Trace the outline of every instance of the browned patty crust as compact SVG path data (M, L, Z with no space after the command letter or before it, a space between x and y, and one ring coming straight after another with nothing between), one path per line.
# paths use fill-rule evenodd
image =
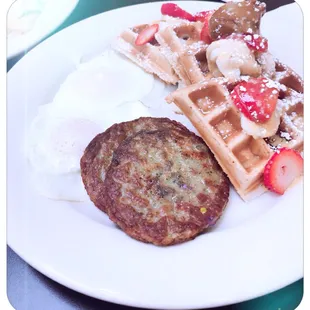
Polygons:
M215 224L223 212L228 201L229 193L229 181L217 163L212 154L201 138L190 132L171 130L159 130L154 132L142 131L124 141L114 153L112 162L109 168L104 182L108 201L107 211L110 218L115 223L130 236L141 241L161 245L171 245L195 238L200 233L208 227Z
M165 118L140 117L142 118L131 121L115 124L102 133L97 135L89 144L85 150L80 162L82 179L86 190L93 203L100 209L106 213L105 195L105 191L103 187L103 180L104 182L106 172L112 160L113 153L124 140L142 130L149 130L149 131L161 129L176 129L188 132L188 129L178 122Z

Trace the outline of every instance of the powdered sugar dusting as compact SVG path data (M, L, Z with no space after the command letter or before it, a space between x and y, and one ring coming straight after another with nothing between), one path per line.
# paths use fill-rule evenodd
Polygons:
M280 137L281 137L287 140L288 141L292 140L292 138L288 132L286 132L280 131Z

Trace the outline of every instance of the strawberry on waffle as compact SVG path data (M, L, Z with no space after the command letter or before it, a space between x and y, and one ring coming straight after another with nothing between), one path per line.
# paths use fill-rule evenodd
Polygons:
M154 36L158 29L160 24L156 23L148 25L146 24L137 26L127 29L121 33L114 45L114 48L119 52L124 55L147 72L155 75L166 83L175 85L178 81L178 77L170 63L162 51L162 48ZM162 26L167 25L164 22Z
M299 151L303 150L303 136L302 132L303 120L303 96L282 84L278 84L264 78L252 80L259 83L257 93L249 92L248 88L251 81L239 83L234 87L232 92L228 89L232 86L223 78L213 78L202 83L198 83L178 90L168 96L166 101L175 103L190 120L199 132L206 143L214 154L217 160L230 179L236 190L244 200L249 200L264 192L266 188L263 181L265 167L274 153L283 147L285 147ZM240 88L244 96L234 96ZM284 92L282 99L278 99L280 93ZM244 107L250 107L250 113ZM264 93L259 91L265 87Z
M248 200L269 189L279 194L283 194L293 181L302 174L302 158L299 154L303 149L303 81L293 70L274 58L268 49L268 40L260 34L260 21L266 10L266 4L253 0L227 2L216 10L200 12L193 15L185 11L175 4L167 3L162 6L163 17L158 26L149 25L145 32L138 32L131 44L133 49L150 48L149 46L156 46L158 52L169 66L171 84L179 83L179 88L166 98L167 102L176 104L196 128L213 153L238 193L244 200ZM146 63L150 63L150 54L146 52L147 58ZM166 83L167 78L157 73ZM138 65L145 66L142 61ZM123 49L117 49L124 53Z

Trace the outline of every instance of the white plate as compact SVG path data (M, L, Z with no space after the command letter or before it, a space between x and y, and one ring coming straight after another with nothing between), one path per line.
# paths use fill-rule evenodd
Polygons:
M303 277L303 188L301 182L281 197L268 193L248 204L244 203L232 189L228 207L222 219L212 231L182 245L161 248L139 242L128 237L111 223L108 218L90 203L77 204L52 201L36 195L28 181L29 177L28 167L22 149L26 128L37 112L37 107L50 101L67 74L73 70L77 59L82 56L98 53L107 47L115 36L127 26L154 20L160 16L160 3L150 3L111 11L88 19L60 32L34 49L19 62L8 75L8 244L32 266L56 281L75 290L100 299L133 306L168 309L204 308L234 303L256 297L274 291ZM302 65L302 15L297 5L293 4L268 14L264 17L263 34L270 39L270 49L284 61L300 72ZM160 93L156 105L151 105L150 113L155 116L166 116L180 121L192 128L184 116L175 114L171 105L167 105L162 98L166 94ZM192 11L216 8L219 4L214 3L182 1L181 6ZM278 49L288 38L294 39L294 44L290 44L290 53ZM285 25L290 17L289 28Z
M32 47L46 37L59 26L63 23L68 16L69 16L76 6L79 0L52 0L48 1L44 9L38 19L34 27L28 32L23 35L20 35L12 37L8 37L7 44L7 57L11 58L21 53L26 51ZM13 2L22 1L21 0L17 0ZM14 2L12 6L15 4Z

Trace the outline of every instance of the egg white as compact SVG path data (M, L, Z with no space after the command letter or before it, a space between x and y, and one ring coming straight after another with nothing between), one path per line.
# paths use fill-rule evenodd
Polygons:
M41 107L38 114L31 124L26 141L26 151L28 159L32 167L33 177L33 182L39 194L52 199L74 201L87 201L89 200L81 180L80 169L80 160L86 147L95 136L114 124L135 119L142 116L150 116L149 110L139 101L135 101L122 104L106 113L100 114L95 113L91 118L87 119L79 117L70 117L67 110L57 110L53 104L48 104Z
M65 174L53 174L41 173L37 171L33 170L31 173L31 181L34 186L36 191L41 195L47 198L55 200L67 201L74 202L85 202L90 200L84 187L81 176L80 172L69 173Z
M80 173L80 160L86 147L95 136L114 124L135 119L142 116L150 116L149 110L143 101L151 101L153 94L159 92L159 85L154 81L154 77L133 64L129 61L112 50L107 50L101 55L79 64L74 72L69 75L62 84L51 103L40 106L37 114L29 127L26 140L26 154L32 168L32 180L39 194L52 199L74 201L88 201L89 199L83 185Z
M101 132L103 128L97 123L86 119L78 118L65 118L54 116L49 116L48 109L44 109L44 113L40 113L33 121L30 128L27 141L27 152L28 158L35 170L42 173L59 174L75 172L79 171L80 167L79 161L83 153L85 148L94 136Z
M140 100L144 97L151 93L154 86L154 77L128 61L113 51L107 50L100 56L96 57L89 61L79 65L76 70L69 75L59 89L52 103L60 109L66 109L73 113L81 113L85 117L91 116L94 111L98 113L104 113L112 109L122 103L127 102Z

